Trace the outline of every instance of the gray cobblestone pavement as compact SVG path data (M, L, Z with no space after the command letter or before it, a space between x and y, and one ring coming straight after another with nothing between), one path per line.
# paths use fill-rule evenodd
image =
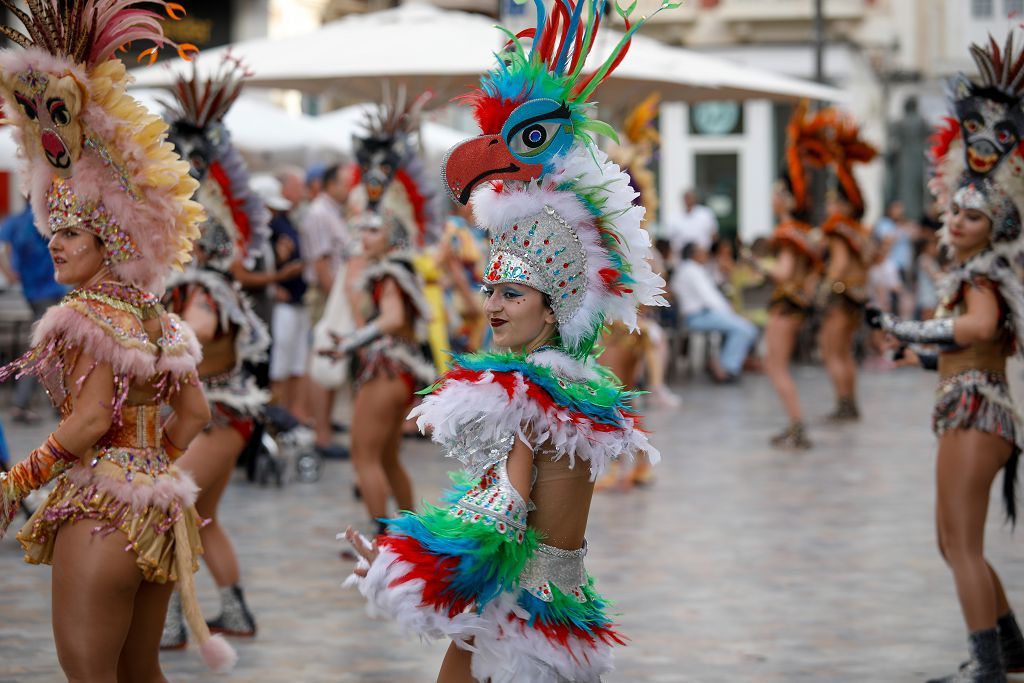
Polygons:
M769 384L760 376L722 389L694 381L680 388L685 404L681 410L649 412L648 424L664 457L652 489L627 493L600 493L590 523L588 564L604 594L615 601L631 646L621 649L608 683L825 682L912 682L951 670L964 655L963 629L951 581L933 546L933 440L927 427L935 375L911 370L864 375L862 394L864 421L858 426L827 427L817 418L833 408L827 381L820 369L806 368L798 375L816 448L804 453L777 452L766 446L769 435L783 424ZM261 628L257 639L237 642L241 660L231 680L260 682L427 683L433 681L445 647L401 637L390 623L367 620L359 594L339 588L351 565L340 560L334 535L348 523L362 521L361 507L352 499L350 464L330 461L320 482L264 489L239 479L228 489L222 512L240 553L246 587ZM61 681L49 625L49 568L22 565L13 533L0 542L0 683ZM1024 606L1024 561L1020 535L1011 535L994 500L989 527L989 555L1005 579L1011 599ZM446 465L435 447L422 441L406 441L404 454L422 497L435 500L445 483ZM192 651L165 654L165 672L172 681L221 681L205 672ZM48 426L30 429L8 425L8 437L16 460L44 439ZM207 572L198 575L200 597L212 616L217 600Z

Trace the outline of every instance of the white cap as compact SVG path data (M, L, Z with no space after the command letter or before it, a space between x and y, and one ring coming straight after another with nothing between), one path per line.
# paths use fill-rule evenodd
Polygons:
M264 201L268 208L279 211L286 211L292 209L292 203L283 196L282 185L279 180L273 176L268 174L259 174L251 177L250 182L250 188L254 192Z

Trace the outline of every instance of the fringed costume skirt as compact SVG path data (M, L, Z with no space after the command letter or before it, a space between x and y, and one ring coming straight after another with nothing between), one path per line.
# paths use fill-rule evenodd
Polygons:
M146 581L161 583L178 580L177 553L190 558L193 571L198 570L198 556L203 552L198 531L202 522L193 505L198 488L188 475L170 464L161 449L101 449L90 465L79 464L61 476L45 503L35 512L17 536L25 552L25 561L34 564L51 564L56 537L61 525L86 519L95 521L94 533L104 535L119 532L127 538L125 551L133 553ZM176 538L187 539L188 548L178 548Z
M386 335L372 342L361 351L358 357L354 386L355 391L363 384L380 375L402 379L408 386L411 394L433 383L437 375L434 365L429 361L421 348L413 342L399 337Z
M1021 426L1021 422L1010 395L1006 377L1004 373L978 370L967 370L941 379L937 392L937 398L933 414L933 432L940 438L946 431L956 429L973 429L1003 438L1014 446L1015 452L1019 452L1024 444L1024 431Z

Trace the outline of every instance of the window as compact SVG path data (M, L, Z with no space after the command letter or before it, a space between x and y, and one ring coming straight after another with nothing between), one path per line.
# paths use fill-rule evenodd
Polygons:
M977 19L992 18L994 7L994 0L971 0L971 13L972 17Z
M1009 17L1017 18L1021 18L1021 15L1024 15L1024 0L1005 0L1004 5L1005 14Z

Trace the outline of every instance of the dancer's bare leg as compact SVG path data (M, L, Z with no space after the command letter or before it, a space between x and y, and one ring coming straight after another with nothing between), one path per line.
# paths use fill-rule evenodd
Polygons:
M458 647L455 643L451 643L446 653L436 683L477 683L471 672L472 652Z
M53 628L59 663L70 683L117 683L119 660L133 621L135 598L143 579L134 552L124 550L127 540L123 533L95 534L96 521L87 519L64 525L58 530L54 548L52 578L52 606ZM153 657L157 655L160 628L157 626ZM163 681L157 666L157 677L151 680Z
M1001 615L995 573L984 559L984 532L991 485L1011 454L1011 446L1002 438L975 430L950 430L940 439L937 462L937 494L936 499L939 546L953 573L958 596L968 631L974 632L995 627L997 617Z
M834 387L837 399L854 398L856 390L856 364L853 355L853 340L860 319L841 306L835 305L829 309L819 335L819 346L824 364Z
M764 362L764 369L772 382L790 420L795 422L804 419L796 385L790 372L790 363L800 328L803 323L803 316L788 314L772 311L765 329L766 355Z
M231 541L223 527L219 524L218 513L219 502L230 480L236 461L245 444L240 434L229 426L214 426L195 438L184 455L176 462L179 467L191 473L201 491L196 501L196 509L202 518L210 521L199 531L204 550L203 558L218 587L232 586L240 582L240 572L237 557Z
M373 520L388 516L387 500L391 491L384 465L385 454L391 448L395 432L403 422L408 402L408 386L401 378L379 375L359 386L353 408L351 455L359 488L368 513ZM411 499L411 483L407 493Z
M401 419L393 426L391 442L384 454L383 465L390 489L399 510L414 510L415 504L412 481L410 475L400 460L400 453L403 434L404 415L409 404L407 399L400 413ZM408 396L408 389L406 385L406 396Z
M159 647L169 599L175 585L170 582L161 584L143 581L136 594L131 625L118 661L118 679L120 683L162 683L166 680L161 671L159 661Z

